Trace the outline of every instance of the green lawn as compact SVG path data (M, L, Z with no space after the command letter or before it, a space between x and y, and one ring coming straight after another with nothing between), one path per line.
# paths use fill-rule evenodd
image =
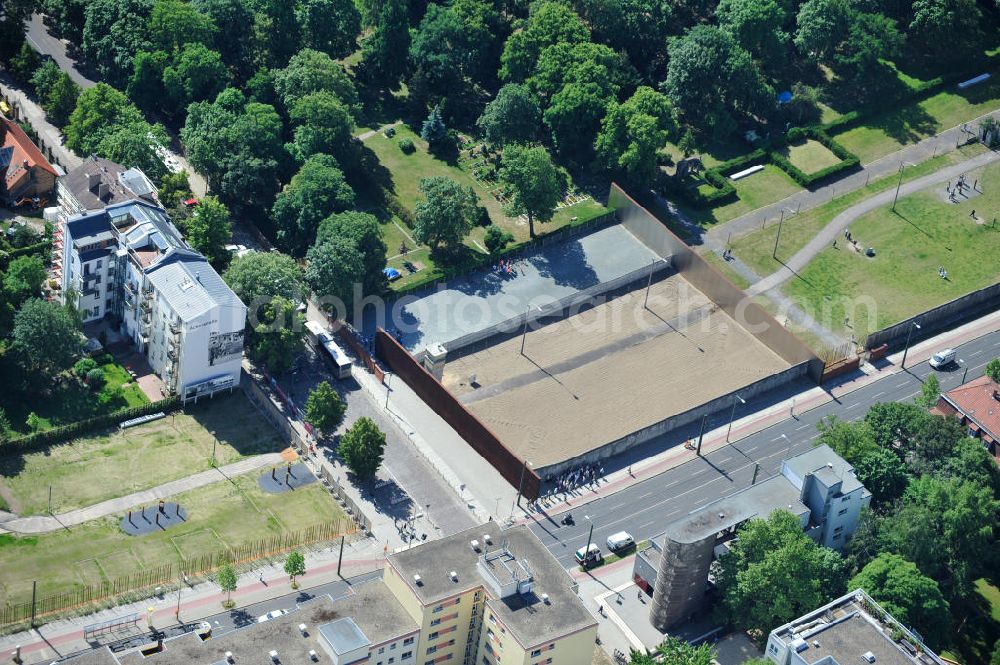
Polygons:
M123 367L113 362L99 366L104 370L106 383L99 391L90 388L68 373L64 374L62 382L53 386L50 393L44 396L28 395L15 391L0 391L0 408L4 409L15 432L27 433L29 429L25 422L32 411L39 416L42 429L67 424L112 411L146 404L149 400Z
M772 164L765 164L764 170L732 182L740 199L736 201L709 209L690 209L685 206L684 210L689 217L703 226L709 226L730 220L757 209L781 200L802 189L783 171Z
M976 591L968 601L952 602L953 633L951 649L942 651L941 655L958 662L969 663L988 663L995 644L1000 637L1000 591L984 579L975 582Z
M1000 81L995 80L961 91L952 87L915 104L911 104L874 117L866 123L836 135L835 139L846 148L857 154L864 164L944 130L953 127L996 109L1000 104Z
M120 431L116 430L54 446L40 452L0 457L0 489L9 499L10 509L22 515L42 515L47 511L49 486L52 488L52 511L57 513L87 506L105 500L162 484L209 468L214 442L218 464L224 465L255 454L280 450L284 447L277 434L241 392L221 396L162 419Z
M996 282L1000 277L1000 228L991 228L990 222L1000 203L1000 165L993 165L982 171L968 173L969 180L977 178L986 185L986 192L977 198L953 205L944 202L937 191L922 192L899 199L895 214L886 207L865 215L850 226L861 247L873 246L879 254L873 259L841 247L825 249L795 278L786 284L785 291L829 328L855 334L860 342L869 333L974 290ZM968 216L973 209L988 219L985 225L976 224ZM947 282L938 276L939 265L950 273ZM851 316L850 329L844 326L844 316Z
M93 584L126 576L135 571L224 551L226 547L334 521L343 517L342 511L318 482L285 494L267 494L260 490L255 477L243 476L230 482L225 480L174 497L188 512L188 522L171 529L137 537L125 535L118 526L123 515L100 519L73 528L29 538L0 535L0 601L24 602L31 599L32 580L38 580L38 595L43 596L69 590L76 586Z
M840 212L879 192L895 186L898 180L893 173L873 181L865 187L840 196L822 205L786 219L783 222L778 256L787 259L800 249ZM734 254L762 277L783 267L772 256L777 229L777 219L768 221L766 227L734 239L731 244ZM984 148L978 145L970 145L907 168L904 172L904 182L926 175L951 164L963 161L983 152Z
M807 175L836 164L841 161L833 152L817 141L808 139L800 144L787 146L780 151L791 163Z
M739 288L744 290L750 286L750 282L734 269L716 253L712 251L703 251L702 257Z

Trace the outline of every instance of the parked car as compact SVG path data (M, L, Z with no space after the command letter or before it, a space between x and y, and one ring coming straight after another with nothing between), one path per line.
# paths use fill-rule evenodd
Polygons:
M955 361L957 356L956 350L949 348L934 354L929 361L930 366L935 369L940 369L949 365Z
M583 547L577 550L575 554L576 561L586 567L592 567L603 562L603 556L599 547L595 543L590 543L588 547Z
M274 610L257 618L257 623L263 623L268 621L282 616L288 614L289 610L285 609L277 609L279 610Z
M628 532L623 531L610 535L606 542L609 551L615 553L629 549L635 544L633 537Z

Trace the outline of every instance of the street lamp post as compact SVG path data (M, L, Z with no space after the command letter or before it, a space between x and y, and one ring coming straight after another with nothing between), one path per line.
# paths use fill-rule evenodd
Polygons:
M700 456L701 447L706 424L708 418L707 414L702 417L700 428L697 445L696 454L698 456Z
M912 332L915 327L917 330L921 329L921 326L915 322L911 322L911 326L909 327L904 348L904 353L901 362L901 369L905 369L905 363L907 355L911 337Z
M594 528L593 522L589 516L585 515L585 519L590 523L590 527L587 541L585 546L584 561L585 563L589 555L589 548L592 541L592 536Z
M514 504L512 504L511 515L512 519L515 507L519 506L523 488L523 481L527 467L531 465L530 461L525 459L523 462L519 481L518 490Z
M899 175L897 185L895 192L892 206L891 211L895 212L896 204L901 185L902 177L906 165L913 165L905 162L901 162L899 168Z
M726 440L728 444L730 437L731 431L734 419L737 402L744 404L746 404L745 400L738 394L734 394L734 398L729 425L727 431L727 435Z
M776 260L776 255L780 238L783 222L783 218L785 213L785 209L783 207L779 220L779 225L777 231L775 242L772 254L772 258Z
M384 408L386 410L388 410L389 401L390 393L390 388L389 384L391 376L391 374L387 373L384 376L384 382L386 389L386 396Z
M961 385L964 385L966 382L967 376L969 369L968 364L962 359L958 359L958 363L964 367L963 377L962 380Z

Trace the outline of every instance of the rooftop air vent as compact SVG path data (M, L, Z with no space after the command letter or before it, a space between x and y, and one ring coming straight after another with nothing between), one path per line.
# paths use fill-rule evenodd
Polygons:
M470 545L473 551L477 552L481 552L480 544L478 540L474 539L470 541Z
M724 519L725 516L724 513L720 512L718 515L720 519Z
M310 658L310 660L314 662L318 662L318 656L315 650L309 650L308 654Z
M542 593L541 598L544 604L549 605L550 601L549 597L547 593Z
M491 538L489 534L483 534L482 538L484 543L488 545L492 545L492 541Z
M307 637L308 636L307 627L305 623L299 623L298 628L303 637Z
M422 586L422 579L420 575L418 574L414 574L413 577L414 583L418 586Z
M865 662L870 663L875 663L876 659L875 655L870 651L864 653L861 657Z
M278 652L275 650L271 650L269 653L270 659L271 657L272 662L276 663L280 663Z
M456 571L449 571L449 576L452 581L457 582L458 580L458 575Z
M819 648L820 646L820 642L819 644L818 640L813 640L812 644L814 648Z
M225 658L226 662L231 663L235 663L235 659L232 652L231 651L227 651L226 653L225 651Z

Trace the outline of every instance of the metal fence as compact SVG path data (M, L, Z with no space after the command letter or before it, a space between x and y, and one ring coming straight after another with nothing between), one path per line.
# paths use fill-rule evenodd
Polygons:
M248 542L217 552L209 553L186 560L137 571L128 575L105 581L99 584L80 586L72 590L37 598L33 601L9 602L0 606L0 627L23 623L36 618L62 611L80 608L98 602L113 605L131 602L150 595L157 586L177 583L181 577L194 578L208 573L225 564L240 565L274 556L302 546L335 541L343 536L354 532L353 522L345 519L340 519L292 532L287 532Z
M351 497L346 492L333 475L329 468L325 466L321 466L321 482L334 496L338 501L348 516L353 519L360 531L366 534L371 534L371 523Z

